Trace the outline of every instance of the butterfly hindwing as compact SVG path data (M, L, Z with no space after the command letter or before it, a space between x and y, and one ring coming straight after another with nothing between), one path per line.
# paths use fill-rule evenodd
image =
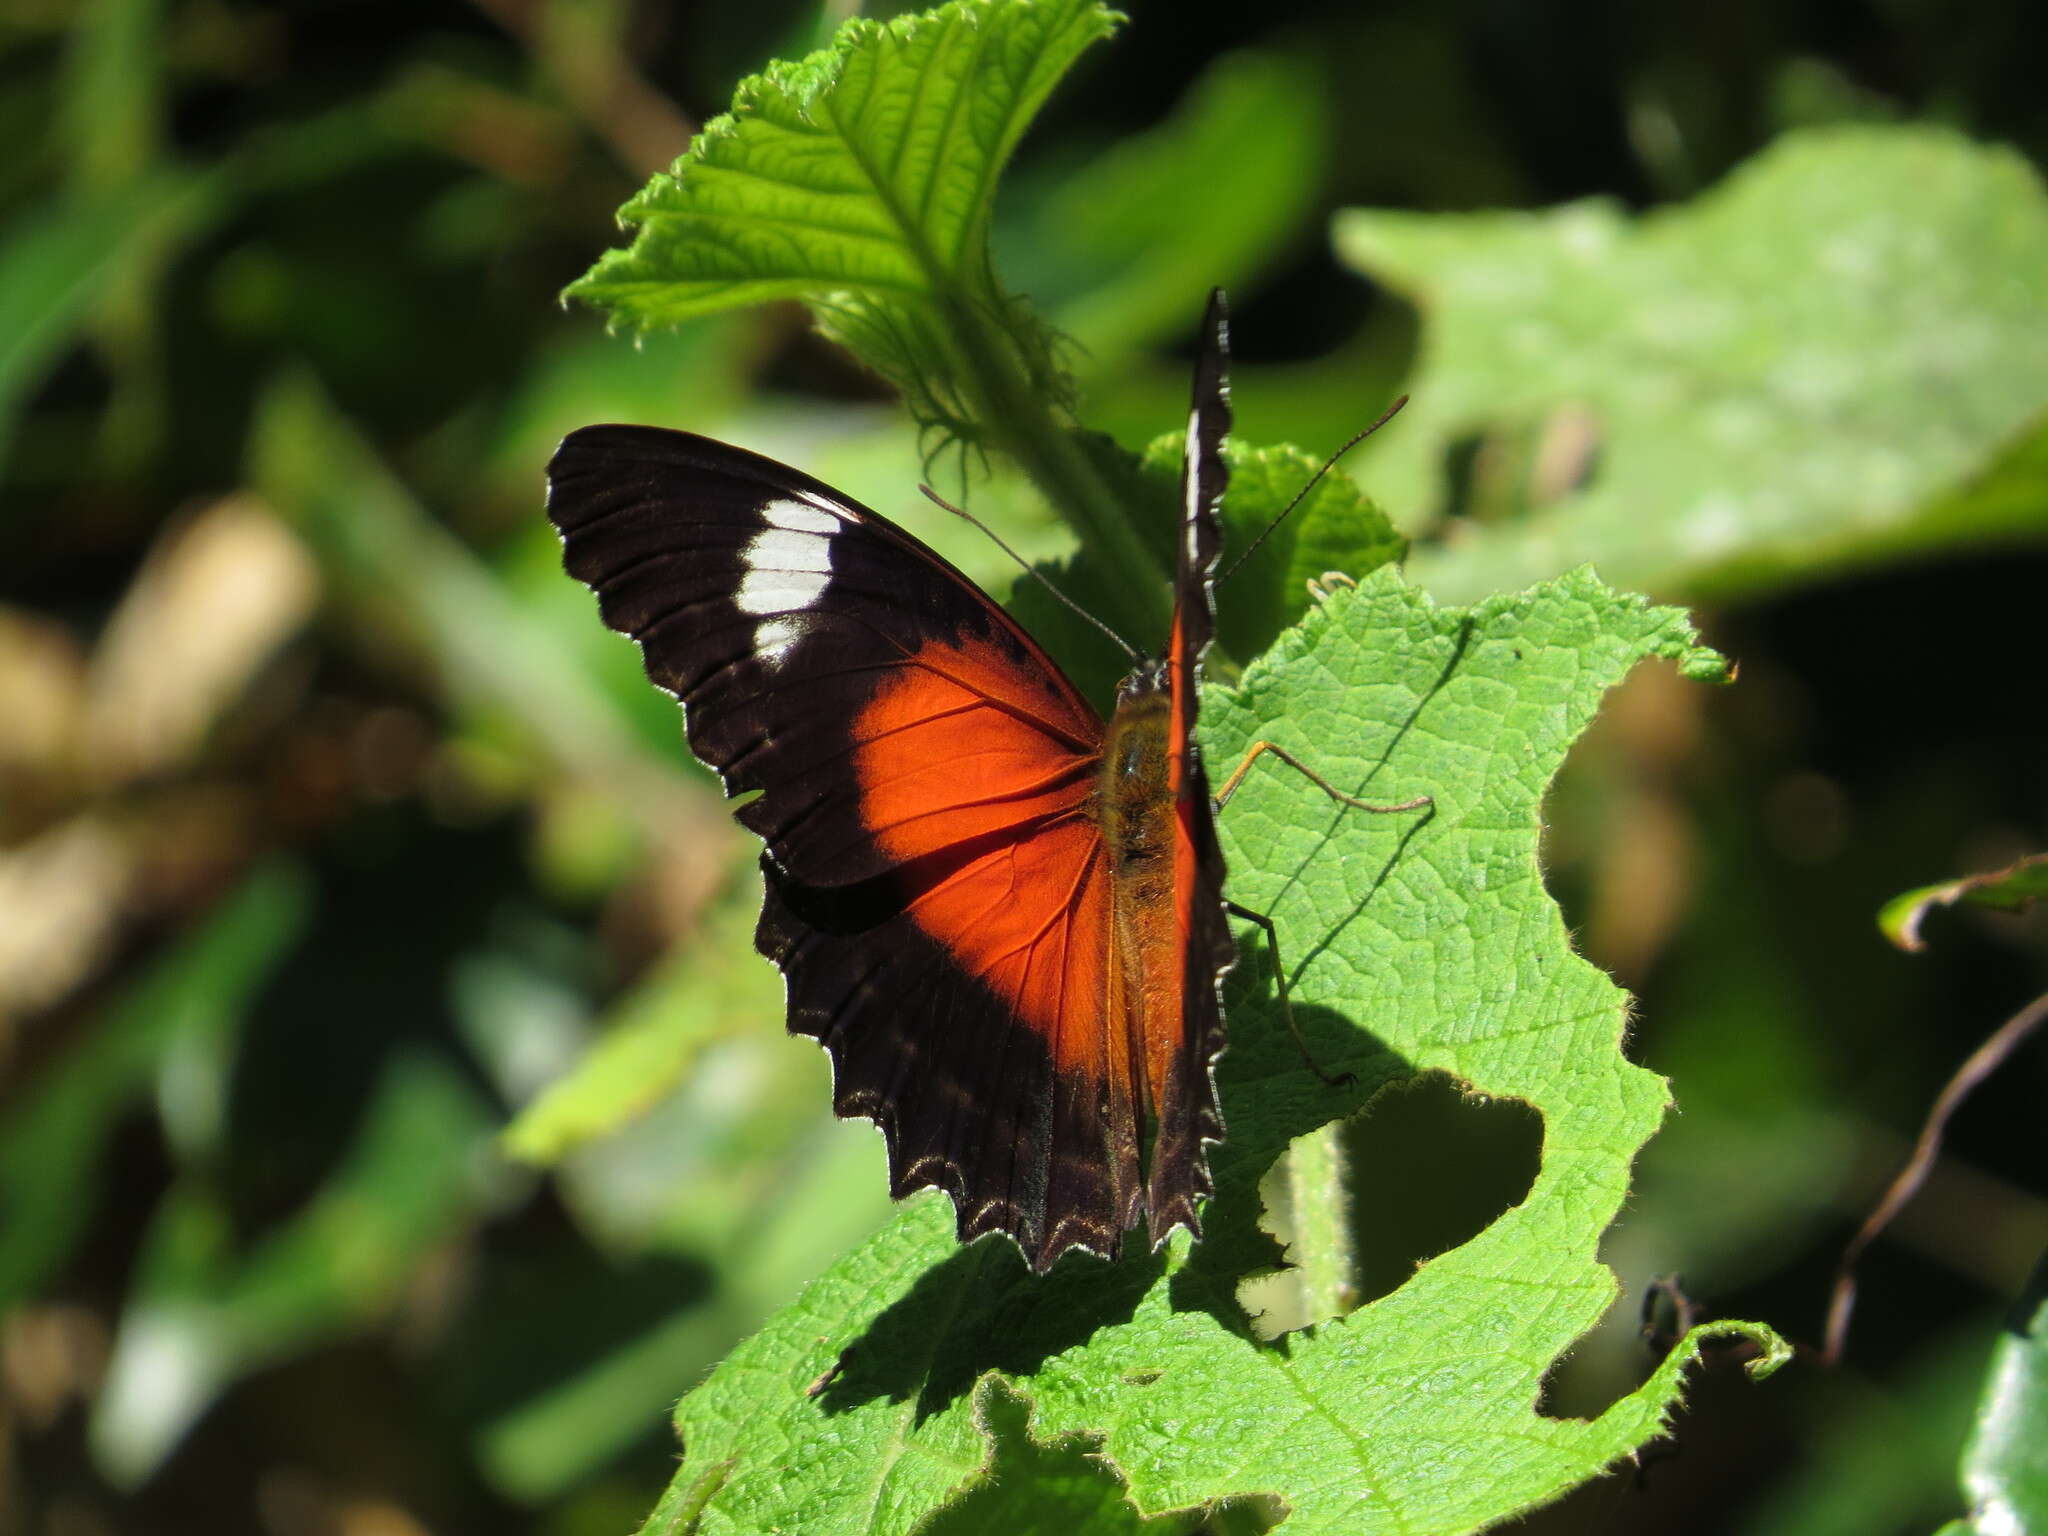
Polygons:
M791 1030L818 1038L833 1053L836 1112L873 1118L887 1137L894 1196L930 1184L955 1197L961 1241L998 1229L1010 1232L1041 1271L1070 1245L1114 1255L1143 1190L1137 1176L1135 1102L1102 1072L1099 1012L1077 1009L1063 1022L1096 1038L1062 1042L1019 1020L1017 993L1000 977L988 981L963 973L957 957L905 911L851 932L835 920L820 892L790 883L764 858L769 892L759 931L760 945L788 977ZM1009 973L1054 978L1053 994L1069 1001L1101 988L1106 972L1097 948L1107 930L1107 878L1092 840L1086 850L1058 847L1056 838L1038 854L1062 878L1079 866L1072 904ZM965 871L966 899L999 898L1014 889L1008 870L987 864Z

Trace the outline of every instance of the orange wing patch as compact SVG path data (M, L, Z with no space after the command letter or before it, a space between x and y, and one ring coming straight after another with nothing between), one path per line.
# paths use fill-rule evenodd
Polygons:
M905 862L970 840L1081 809L1097 765L1100 727L1074 718L1070 703L1049 687L1021 698L1019 669L981 642L958 645L934 641L918 653L913 664L894 669L851 724L863 824L889 855Z
M1045 1040L1057 1072L1076 1072L1098 1081L1119 1071L1121 1032L1105 1026L1122 1015L1120 977L1110 955L1110 879L1099 836L1086 819L1073 819L975 859L919 896L908 909L914 921L952 955L962 969L1011 1007L1020 1021Z
M1018 668L987 644L933 642L879 689L852 724L862 822L892 860L904 863L951 851L969 853L959 866L919 895L908 908L915 921L1046 1041L1058 1070L1081 1070L1098 1079L1110 1068L1107 1020L1120 1017L1120 984L1111 958L1111 886L1098 828L1088 810L1100 761L1066 699L1048 687L1041 698L1020 698Z

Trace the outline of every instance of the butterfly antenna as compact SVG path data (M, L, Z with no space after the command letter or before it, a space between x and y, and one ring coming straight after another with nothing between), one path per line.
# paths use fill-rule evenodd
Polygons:
M1348 440L1326 460L1301 488L1283 511L1275 517L1250 545L1241 552L1215 584L1219 586L1228 580L1298 506L1316 486L1350 450L1385 426L1408 402L1409 396L1403 395L1393 401L1379 417Z
M1028 563L984 523L966 510L947 501L928 485L920 485L919 489L929 500L974 526L1015 562L1028 575L1040 582L1051 595L1077 615L1098 629L1126 653L1133 662L1139 661L1139 653L1103 621L1066 595L1040 571Z

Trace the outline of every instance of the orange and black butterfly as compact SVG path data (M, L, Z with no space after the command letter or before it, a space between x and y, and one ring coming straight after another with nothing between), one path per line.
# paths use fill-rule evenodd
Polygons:
M786 465L693 434L643 427L599 425L570 434L550 464L549 514L564 538L567 570L596 589L605 622L640 643L648 676L684 704L689 744L735 794L755 795L736 815L765 840L766 898L755 941L786 975L790 1030L819 1039L833 1059L837 1113L872 1118L885 1134L894 1195L932 1185L953 1196L961 1241L1003 1230L1041 1272L1072 1246L1112 1257L1141 1215L1155 1247L1178 1225L1198 1232L1197 1202L1211 1191L1205 1146L1224 1135L1211 1069L1225 1042L1219 986L1234 957L1210 790L1194 735L1202 661L1211 641L1228 406L1226 310L1220 292L1211 298L1187 431L1173 623L1163 654L1135 665L1106 724L1035 640L946 560L883 517Z

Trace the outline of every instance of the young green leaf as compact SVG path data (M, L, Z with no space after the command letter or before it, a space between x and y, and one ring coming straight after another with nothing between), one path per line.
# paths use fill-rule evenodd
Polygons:
M621 210L621 222L638 228L630 249L611 252L567 291L635 330L666 327L699 315L784 298L810 302L827 330L902 390L921 420L973 438L986 413L984 371L997 366L1034 391L1057 386L1049 339L996 284L987 245L994 187L1011 151L1053 86L1088 44L1110 32L1117 18L1096 0L990 3L956 0L928 14L847 24L830 47L795 62L780 61L739 84L731 113L707 124L672 172L658 176ZM1008 354L999 361L972 355L981 346Z
M1742 593L1934 544L2038 534L2048 475L2048 193L2022 156L1933 128L1861 127L1791 134L1695 203L1633 220L1610 204L1590 201L1543 213L1431 215L1356 210L1339 218L1337 244L1350 263L1411 296L1423 312L1425 364L1412 385L1416 402L1372 460L1374 484L1393 506L1443 505L1442 472L1462 442L1504 427L1528 429L1554 489L1549 502L1417 550L1410 574L1435 593L1458 600L1522 585L1590 560L1609 578L1668 594Z
M1218 650L1210 656L1210 672L1226 674L1267 647L1284 626L1301 618L1310 601L1308 582L1333 571L1355 580L1404 555L1408 546L1379 505L1339 471L1323 478L1276 529L1274 522L1315 475L1319 462L1292 445L1256 447L1233 440L1225 445L1232 478L1223 506L1226 539L1222 567L1228 578L1218 595ZM1170 433L1151 442L1138 458L1104 438L1087 438L1085 445L1097 471L1127 511L1138 537L1160 569L1171 569L1179 526L1182 437ZM1089 699L1110 700L1129 660L1034 580L1017 581L1005 605L1057 657ZM1127 571L1077 560L1046 568L1053 585L1091 614L1117 614L1117 594L1131 585ZM1162 628L1124 636L1141 650L1164 645ZM1272 529L1240 569L1233 563Z
M829 48L742 81L731 112L706 126L671 173L656 177L619 215L637 231L629 249L609 253L567 292L606 311L615 324L643 331L718 311L785 298L807 302L822 329L897 387L936 447L954 441L1013 455L1107 568L1142 573L1151 563L1066 422L1069 387L1047 330L997 283L988 241L995 183L1025 128L1073 60L1119 21L1099 0L954 0L933 11L885 22L849 21ZM1163 584L1132 582L1119 609L1164 624Z
M687 1458L664 1509L678 1508L715 1473L701 1530L905 1531L986 1481L993 1452L976 1381L995 1371L1031 1404L1034 1441L1088 1436L1142 1515L1267 1494L1291 1511L1287 1529L1353 1535L1465 1532L1545 1501L1621 1459L1661 1429L1700 1334L1593 1422L1544 1418L1534 1407L1545 1373L1615 1300L1596 1247L1626 1194L1630 1162L1667 1107L1664 1084L1620 1054L1625 997L1574 953L1536 865L1541 801L1550 777L1610 686L1650 656L1712 671L1682 614L1613 592L1585 573L1466 611L1440 609L1385 569L1315 609L1231 690L1210 690L1203 746L1221 774L1254 738L1277 739L1347 791L1385 799L1431 794L1429 811L1377 817L1340 809L1294 773L1257 770L1221 821L1235 898L1275 916L1307 1047L1327 1069L1356 1073L1354 1088L1328 1088L1305 1068L1275 1014L1268 956L1252 934L1230 983L1232 1044L1217 1068L1229 1139L1211 1151L1218 1184L1201 1239L1108 1264L1076 1254L1039 1279L1002 1240L957 1247L947 1201L919 1198L738 1350L677 1411ZM1388 1296L1340 1320L1266 1346L1256 1341L1236 1297L1240 1280L1279 1257L1258 1226L1257 1182L1293 1137L1357 1108L1378 1088L1421 1071L1447 1072L1477 1094L1522 1098L1545 1117L1544 1160L1527 1197ZM1757 1340L1774 1366L1784 1353L1768 1330L1726 1325Z
M1059 78L1088 44L1112 31L1117 18L1096 0L956 0L935 10L882 23L855 19L829 46L798 61L778 61L738 86L732 111L706 125L671 172L658 176L621 210L621 222L638 228L631 249L609 253L568 291L633 329L665 328L695 316L781 299L821 301L838 322L881 340L878 367L891 356L913 370L931 361L918 348L946 346L923 332L951 303L966 302L999 318L1006 305L987 263L987 233L995 184L1018 139Z
M1218 640L1231 657L1248 658L1264 652L1284 626L1298 621L1310 606L1308 583L1334 571L1355 581L1406 556L1408 546L1379 505L1338 469L1321 478L1276 528L1273 523L1308 486L1321 464L1291 444L1259 448L1233 443L1225 448L1232 478L1223 511L1226 525L1225 593L1218 601ZM1178 439L1160 438L1147 447L1146 473L1178 491L1181 447ZM1241 567L1232 564L1249 551Z

